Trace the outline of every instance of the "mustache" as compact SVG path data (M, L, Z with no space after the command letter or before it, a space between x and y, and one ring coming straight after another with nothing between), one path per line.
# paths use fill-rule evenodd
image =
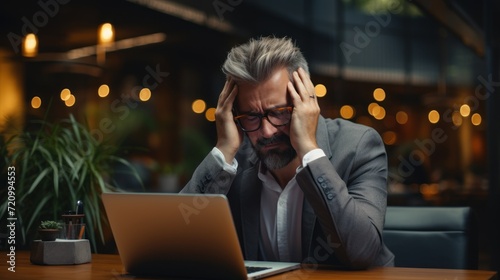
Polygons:
M274 135L273 137L269 138L259 138L256 143L256 148L259 149L267 145L277 143L283 142L290 143L290 140L288 136L284 134L280 134L278 135Z

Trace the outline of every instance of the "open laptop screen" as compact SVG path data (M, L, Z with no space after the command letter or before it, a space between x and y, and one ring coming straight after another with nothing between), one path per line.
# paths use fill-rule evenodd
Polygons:
M102 197L105 208L123 265L128 272L135 275L163 276L189 278L238 279L247 279L247 274L241 250L229 207L226 197L222 195L145 193L104 193ZM288 270L298 268L298 263L285 266L282 270Z

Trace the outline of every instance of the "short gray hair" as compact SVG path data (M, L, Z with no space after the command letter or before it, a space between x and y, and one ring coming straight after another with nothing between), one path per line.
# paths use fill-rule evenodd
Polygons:
M277 68L282 67L287 68L290 77L292 77L292 73L301 67L309 74L308 64L300 50L290 38L261 37L257 39L252 39L248 42L242 45L233 48L228 54L227 58L222 67L222 71L228 78L230 77L237 81L253 83L257 83L267 80Z

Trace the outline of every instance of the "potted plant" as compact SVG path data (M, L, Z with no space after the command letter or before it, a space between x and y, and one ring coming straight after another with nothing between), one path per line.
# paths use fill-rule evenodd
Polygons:
M8 153L5 160L8 166L16 166L16 205L23 205L16 209L17 220L20 233L19 239L25 246L27 240L31 240L36 234L35 221L46 219L57 220L66 211L75 209L76 201L81 200L85 206L85 222L87 229L87 236L94 250L97 251L97 238L100 237L101 244L105 243L104 229L109 229L106 216L102 209L101 192L116 191L111 180L113 173L113 165L118 164L127 165L140 182L139 177L127 160L117 156L118 148L114 145L108 142L94 138L89 128L77 121L71 114L69 118L51 122L44 120L33 121L29 125L36 125L36 129L26 129L6 141ZM7 200L2 200L0 207L0 218L6 220Z
M52 241L56 240L57 237L59 237L60 229L62 228L60 223L52 220L47 220L41 222L38 228L38 232L40 236L42 241Z

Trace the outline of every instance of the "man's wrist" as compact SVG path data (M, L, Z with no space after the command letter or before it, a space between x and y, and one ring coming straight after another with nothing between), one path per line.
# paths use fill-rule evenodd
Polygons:
M302 159L302 167L306 167L309 163L319 158L323 157L327 156L326 155L322 149L318 148L317 148L315 149L314 149L305 154Z
M230 164L226 162L224 155L217 147L214 147L211 152L212 155L220 162L223 167L224 170L231 173L236 174L238 163L236 159L233 159L232 163Z

